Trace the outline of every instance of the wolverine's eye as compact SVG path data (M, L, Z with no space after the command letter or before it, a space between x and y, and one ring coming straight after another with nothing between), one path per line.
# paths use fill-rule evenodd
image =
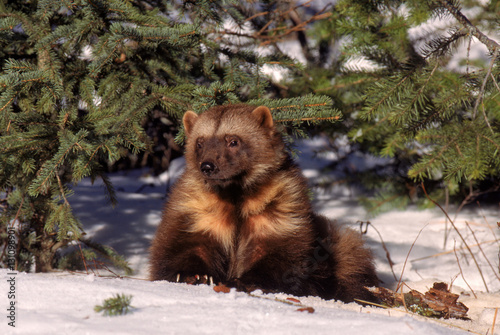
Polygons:
M229 135L225 137L226 144L229 148L233 148L239 146L241 141L239 137L233 135Z
M199 140L196 142L196 145L197 149L202 149L203 145L203 142Z

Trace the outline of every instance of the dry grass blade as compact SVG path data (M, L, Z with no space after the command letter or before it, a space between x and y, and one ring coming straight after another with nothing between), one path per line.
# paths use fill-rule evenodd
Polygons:
M406 257L403 267L398 283L398 284L395 291L399 291L399 289L403 289L401 285L403 276L409 256L417 240L422 232L424 228L426 228L428 224L427 224L423 227L422 227L417 235L410 248Z
M495 325L498 312L498 308L495 308L495 311L492 325L491 334L494 334Z
M380 233L373 224L369 221L358 221L356 222L360 224L360 229L362 233L362 234L366 234L368 230L368 226L371 226L379 236L382 246L386 253L386 257L390 266L393 276L396 281L398 280L397 276L395 274L393 267L394 263L390 257L390 253L386 246L381 234ZM363 230L362 228L364 223L365 225L366 223L366 228Z

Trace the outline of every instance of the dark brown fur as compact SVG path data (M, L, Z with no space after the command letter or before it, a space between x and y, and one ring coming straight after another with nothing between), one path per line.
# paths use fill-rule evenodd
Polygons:
M151 246L150 280L191 281L198 275L212 276L215 282L248 290L259 288L268 291L278 291L296 295L315 295L328 299L338 299L348 302L356 299L371 300L372 296L364 287L378 284L370 251L365 248L359 233L343 228L312 212L306 180L286 152L281 136L275 128L268 108L243 105L226 105L212 108L199 116L188 111L183 118L187 136L186 151L187 169L175 186L165 207L161 222Z

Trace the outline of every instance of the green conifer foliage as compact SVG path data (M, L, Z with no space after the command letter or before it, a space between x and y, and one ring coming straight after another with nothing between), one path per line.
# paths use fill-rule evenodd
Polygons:
M135 308L131 304L132 296L123 294L116 294L111 298L105 299L102 305L96 305L93 310L97 313L103 312L103 316L114 316L125 315L131 312Z
M474 200L481 192L498 190L500 169L500 56L498 15L499 8L498 2L464 1L423 1L419 0L397 1L341 1L335 3L328 18L317 23L308 36L318 56L307 63L307 77L299 77L294 82L295 91L328 94L345 116L342 126L334 125L335 134L348 133L359 150L391 158L383 168L379 166L355 177L365 185L377 190L378 195L369 205L374 211L393 203L403 205L423 194L418 187L423 181L434 198L442 200L445 194L455 195L460 199ZM472 57L470 46L471 41L488 51L483 58ZM471 14L468 19L463 13Z
M82 241L83 228L71 209L71 186L86 177L103 179L111 204L116 203L113 187L104 173L103 163L115 161L124 155L150 149L152 143L141 125L154 109L176 124L185 110L193 109L200 113L212 105L245 101L271 104L277 118L299 130L302 123L339 119L339 113L331 109L331 101L329 97L314 96L278 101L268 100L273 97L269 79L262 73L264 64L292 68L299 66L287 56L262 56L255 51L256 41L234 41L222 25L229 20L238 29L249 23L264 19L274 12L265 11L253 17L246 9L259 7L253 2L213 1L38 0L0 0L0 188L2 227L2 242L6 244L6 228L15 226L17 234L17 270L29 270L33 257L36 271L50 271L54 265L54 256L57 250L75 241ZM115 265L123 264L123 259L116 259Z

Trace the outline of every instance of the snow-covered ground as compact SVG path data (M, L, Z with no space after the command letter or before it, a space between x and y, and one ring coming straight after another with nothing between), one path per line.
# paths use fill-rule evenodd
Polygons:
M75 195L69 199L89 236L99 243L110 245L127 258L135 272L133 278L116 278L104 270L96 271L100 276L92 274L63 272L48 274L16 273L12 276L7 269L0 269L0 302L3 313L0 324L0 334L184 334L188 333L233 334L361 334L464 334L468 331L481 334L500 334L500 314L494 327L495 308L500 308L499 251L499 235L500 207L493 206L465 210L459 213L455 223L474 253L483 273L484 281L458 235L452 229L443 247L446 227L444 215L439 209L420 211L413 208L386 213L372 219L366 235L367 242L376 255L377 270L386 287L394 288L396 282L381 242L382 238L394 264L393 268L396 279L403 273L402 279L408 287L424 293L436 280L453 284L452 291L461 295L460 301L470 308L468 315L472 320L430 320L407 313L403 310L375 308L324 300L314 297L300 297L300 305L285 299L291 296L281 294L267 295L257 292L253 295L232 291L227 294L215 292L212 287L142 280L147 277L147 249L159 221L167 187L170 183L168 174L155 178L147 176L144 171L119 172L110 176L118 193L119 205L113 209L108 205L101 186L85 180L75 187ZM367 215L347 188L338 188L327 194L317 193L315 203L317 211L359 230L358 220L367 220ZM94 307L113 295L122 294L132 295L133 312L125 316L106 317L94 312ZM312 153L326 144L320 139L305 142L301 149L300 163L307 177L315 178L319 169L335 157L312 158ZM15 328L8 326L10 302L14 302ZM303 306L314 307L314 314L297 310ZM449 209L450 217L454 218L455 210ZM9 297L9 292L14 292L15 298Z

